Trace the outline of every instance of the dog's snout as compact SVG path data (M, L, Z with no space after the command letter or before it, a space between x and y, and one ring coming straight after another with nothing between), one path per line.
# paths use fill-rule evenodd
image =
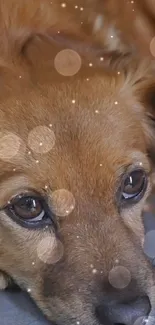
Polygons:
M145 318L149 315L150 309L150 305L149 300L147 297L143 297L138 299L133 302L122 304L113 304L113 303L106 305L101 305L97 307L95 312L97 318L101 324L112 325L130 325L139 324L139 319L141 324L145 323Z

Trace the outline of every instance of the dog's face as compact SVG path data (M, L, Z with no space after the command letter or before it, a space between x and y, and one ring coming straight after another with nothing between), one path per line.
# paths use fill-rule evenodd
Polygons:
M93 68L92 64L87 67L82 66L78 74L71 77L65 77L58 73L53 65L54 45L47 44L49 50L37 39L35 46L26 51L22 65L14 66L14 70L3 65L1 69L1 78L2 82L0 108L1 119L0 162L0 240L0 268L14 279L22 288L26 289L48 317L57 324L82 324L132 324L138 317L147 315L150 310L148 296L154 283L153 274L150 264L143 252L144 232L141 214L146 199L151 189L151 163L148 157L149 142L153 132L149 124L146 105L140 102L139 95L142 89L147 93L147 82L143 77L144 72L134 72L134 76L126 76L121 72L110 72ZM45 51L50 56L41 61ZM40 48L44 49L41 56ZM37 65L36 58L41 62Z

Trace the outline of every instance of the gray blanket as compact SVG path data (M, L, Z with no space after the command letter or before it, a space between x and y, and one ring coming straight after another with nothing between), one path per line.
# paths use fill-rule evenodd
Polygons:
M0 325L50 325L52 324L45 319L45 318L32 301L27 294L26 294L22 292L0 292Z

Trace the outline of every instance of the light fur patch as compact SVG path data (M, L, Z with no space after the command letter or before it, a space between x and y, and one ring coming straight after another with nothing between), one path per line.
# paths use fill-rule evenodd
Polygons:
M106 37L109 48L110 51L114 51L118 49L120 44L120 40L119 33L115 28L114 26L110 26L107 31L106 35L108 36Z
M103 26L103 21L104 23L103 18L103 16L102 15L98 15L96 19L95 20L93 28L93 32L95 33L99 31Z
M0 272L0 290L4 290L8 287L9 283L9 278L4 274Z

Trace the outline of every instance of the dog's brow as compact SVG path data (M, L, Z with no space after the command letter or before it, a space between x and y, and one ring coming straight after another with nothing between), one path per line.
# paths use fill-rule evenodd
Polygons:
M28 188L33 188L33 185L28 178L24 175L18 175L20 176L13 175L13 176L3 180L0 184L0 205L1 207L7 203L10 199L10 197L16 194L19 194L24 190Z
M124 174L128 172L129 168L144 168L149 174L150 170L150 166L151 167L148 161L146 154L143 153L138 151L133 151L127 155L126 160L127 161L122 162L122 163L118 168L116 172L116 178L117 178L116 182L120 183L121 176L122 178Z
M147 172L150 172L151 167L149 162L148 159L147 154L139 151L133 151L129 153L129 158L135 166L139 167L143 167Z

